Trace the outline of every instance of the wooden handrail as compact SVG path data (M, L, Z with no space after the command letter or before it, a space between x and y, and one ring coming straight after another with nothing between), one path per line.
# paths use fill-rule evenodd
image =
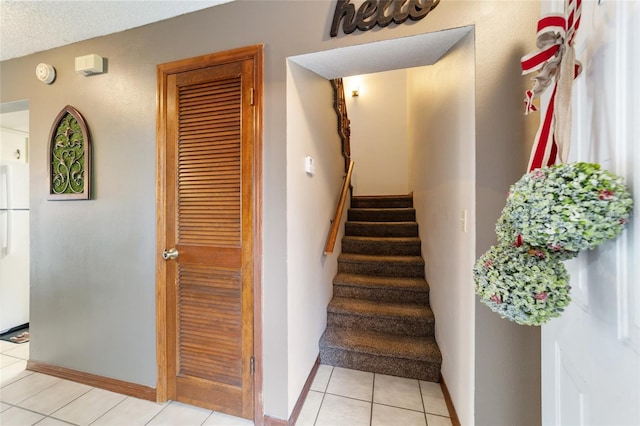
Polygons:
M344 86L342 78L332 79L331 83L334 93L334 107L337 117L337 126L338 134L341 140L342 150L342 155L344 158L344 171L347 172L351 160L350 147L350 135L351 131L350 126L350 121L347 115L346 98L345 100Z
M347 195L351 184L351 178L354 165L354 161L350 160L346 176L345 177L335 215L332 221L324 251L325 256L332 253L334 248L342 217Z

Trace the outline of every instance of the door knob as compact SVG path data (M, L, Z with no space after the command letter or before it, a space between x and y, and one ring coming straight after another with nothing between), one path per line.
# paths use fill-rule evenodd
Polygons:
M162 256L164 260L175 259L177 258L179 253L178 252L175 248L171 248L170 250L163 250Z

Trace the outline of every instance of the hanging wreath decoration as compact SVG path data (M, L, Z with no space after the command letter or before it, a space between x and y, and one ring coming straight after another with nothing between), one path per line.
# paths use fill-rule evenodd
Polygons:
M633 202L630 194L620 178L605 170L597 164L579 162L540 168L525 175L512 186L503 213L503 221L513 227L514 233L529 245L561 253L570 252L569 257L576 257L579 251L592 249L610 239L616 238L628 221Z
M629 219L633 202L629 192L622 182L621 178L601 169L598 164L578 163L539 168L525 175L512 186L506 204L496 225L496 233L500 243L481 256L474 268L475 290L484 304L502 317L523 325L540 325L560 315L571 300L569 294L569 277L561 261L576 257L581 250L592 249L610 239L614 239L621 233Z
M544 245L542 246L533 246L524 240L521 233L517 231L509 216L507 207L505 207L496 225L496 233L499 243L506 246L510 246L512 250L516 250L520 252L531 253L537 253L538 255L547 257L552 256L560 260L569 260L578 256L578 252L570 251L561 248L557 246L552 247Z
M493 247L478 259L473 270L476 293L480 296L480 301L502 317L523 325L541 325L561 314L570 302L569 276L561 261L574 258L583 250L592 249L608 240L616 238L623 230L630 217L633 201L621 178L601 168L598 164L579 162L566 164L554 165L558 161L565 163L568 159L571 127L571 83L580 73L580 63L575 60L573 41L580 22L581 0L567 0L565 15L547 16L538 22L538 51L522 58L523 74L538 71L533 89L526 92L526 113L537 111L532 101L554 82L552 94L534 141L527 174L511 186L506 204L496 225L496 233L500 244Z
M479 259L474 268L475 289L484 304L502 317L523 325L540 325L561 314L570 301L569 290L569 276L561 261L538 250L523 251L513 250L509 245L499 245L492 248Z

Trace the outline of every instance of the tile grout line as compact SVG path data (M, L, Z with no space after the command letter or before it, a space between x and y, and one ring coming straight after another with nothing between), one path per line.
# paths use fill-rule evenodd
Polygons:
M165 402L165 406L163 408L144 424L145 426L149 424L151 422L158 416L170 405L175 401L172 400L167 400L167 402Z
M2 402L10 407L8 409L3 411L3 413L7 413L5 412L12 408L15 408L26 411L36 414L42 415L46 417L47 417L47 415L33 410L31 409L25 408L12 404L4 402Z
M42 389L34 394L27 397L17 402L16 405L18 408L22 408L17 405L29 399L38 395L53 386L61 381L63 379L56 378L57 380L50 385ZM10 385L18 382L26 378L31 376L31 374L13 382ZM0 402L4 402L5 401L0 401ZM52 377L54 376L50 376L48 377ZM41 414L43 413L38 413Z
M370 426L372 425L373 417L373 409L375 394L375 381L377 373L374 373L373 376L372 392L371 396L371 400L370 419L370 423L369 421Z
M44 416L44 418L38 421L38 423L47 418L51 418L55 420L62 421L68 424L77 425L68 421L54 416L56 412L60 411L60 410L69 405L88 393L97 388L91 387L86 391L84 392L65 404L59 407L54 411L48 414L40 412L27 408L17 405L31 398L35 397L45 391L59 383L60 383L64 380L66 381L68 380L58 378L58 380L49 386L34 394L18 402L14 405L7 402L1 401L2 402L13 407L28 411L37 414ZM9 384L17 383L27 377L31 376L30 374ZM90 423L92 424L105 414L106 412ZM116 405L116 406L120 404L125 398ZM107 412L116 407L115 406L110 409Z
M422 413L427 414L425 411L422 411L414 409L396 406L378 402L374 402L373 404L374 404L386 407L394 408L402 410L409 411L416 413ZM428 414L432 414L433 413L428 413Z
M19 361L27 361L26 359L19 357L11 355L5 353L1 353L0 355L11 358L15 359ZM14 363L1 367L3 368L13 364Z
M386 403L376 402L374 399L371 403L387 407L399 409L423 414L425 420L425 424L428 424L426 415L431 415L439 417L444 418L450 419L450 417L441 415L439 414L433 413L427 410L424 403L422 387L420 380L416 380L418 387L420 395L420 399L423 410L422 411L410 408L387 404ZM375 388L375 380L374 382L374 390Z
M46 419L52 419L59 422L62 422L69 425L74 426L82 426L65 420L62 420L58 418L50 416L46 416L46 417L38 422L39 423L45 420ZM34 425L35 426L38 424Z
M371 403L374 401L370 400L361 399L353 397L342 395L329 392L324 393L326 394L338 397L352 400L357 401Z
M51 418L58 421L62 421L64 420L62 420L40 412L27 408L26 408L16 405L4 402L3 401L4 404L9 405L10 408L2 412L5 413L11 408L14 408L40 415L45 416L36 423L33 425L36 425L44 420L48 418ZM65 423L75 426L79 426L79 425L66 421L64 421Z
M319 415L323 405L326 394L324 392L321 401L321 402L315 416L313 424L315 426L318 420Z
M49 414L39 413L46 416L46 418L51 418L55 420L62 421L69 424L77 426L76 424L66 420L61 419L57 417L54 417L54 414L60 410L88 393L92 390L96 388L90 386L90 389L75 398L62 406L56 409L56 410ZM61 381L67 379L60 379Z
M3 389L8 386L18 382L34 374L32 371L31 373L24 376L3 386L0 386L0 389ZM8 403L9 402L1 401L0 402Z
M424 398L422 389L422 385L420 380L418 380L419 389L421 402L422 404L424 417L425 421L425 425L427 425L428 426L427 413L426 407L424 402Z
M16 383L28 377L35 373L33 372L28 372L30 373L18 379L0 386L0 389L2 389L14 383ZM0 368L0 370L2 370L11 366L12 365L13 365L16 363ZM25 369L24 371L30 371ZM0 399L0 402L4 402L5 401L1 401ZM21 361L25 361L27 360L23 360Z
M217 410L209 410L210 412L206 418L203 421L200 425L201 426L203 426L212 415L217 412L223 414L225 414L224 413L216 411ZM201 406L200 408L202 408ZM255 422L254 423L255 425Z
M445 418L451 419L450 414L447 406L447 413L450 415L446 416L432 412L426 410L426 406L424 404L424 398L423 400L423 406L425 409L425 419L427 414L440 417ZM437 398L431 397L429 398L436 399L440 399L442 398ZM421 393L422 395L422 387L420 384ZM435 382L438 383L440 382Z
M42 413L38 413L44 415L47 417L50 417L58 411L63 408L75 401L89 392L93 389L94 389L92 386L91 388L76 397L67 403L58 408L52 412L48 414ZM69 380L64 379L60 379L58 382L54 383L51 387L63 381L67 381ZM76 383L77 382L68 381L72 383ZM61 420L54 417L57 420ZM34 395L35 396L39 394ZM25 401L20 401L23 402ZM66 422L69 423L71 422Z
M209 414L200 425L201 426L203 426L206 422L213 414L215 411L216 410L211 410L211 412Z
M315 426L318 420L319 415L326 396L327 394L328 387L332 377L335 370L335 366L332 366L330 374L326 384L324 388L324 390L320 405L315 416L313 424Z
M127 399L128 399L128 396L127 396L124 398L116 404L101 415L96 418L96 419L89 423L89 425L93 424L99 420L101 418L121 404ZM89 392L88 390L87 394ZM71 403L70 401L69 405ZM84 395L87 393L83 394Z
M435 417L439 417L444 419L448 419L451 420L451 417L433 413L427 413L430 415Z

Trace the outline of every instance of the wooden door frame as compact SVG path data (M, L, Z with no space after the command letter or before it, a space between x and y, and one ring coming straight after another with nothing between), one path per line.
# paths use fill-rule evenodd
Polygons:
M263 424L263 406L262 319L262 288L261 284L262 266L262 191L263 101L264 45L260 44L157 65L157 126L156 209L157 230L156 241L156 327L157 379L156 393L158 402L167 401L168 366L167 361L167 315L166 280L166 262L162 258L162 252L166 244L166 216L167 200L165 192L166 131L167 117L166 92L168 75L243 60L253 60L254 65L253 98L254 111L253 134L254 151L253 180L254 193L253 200L253 300L253 338L255 365L254 374L254 423Z

